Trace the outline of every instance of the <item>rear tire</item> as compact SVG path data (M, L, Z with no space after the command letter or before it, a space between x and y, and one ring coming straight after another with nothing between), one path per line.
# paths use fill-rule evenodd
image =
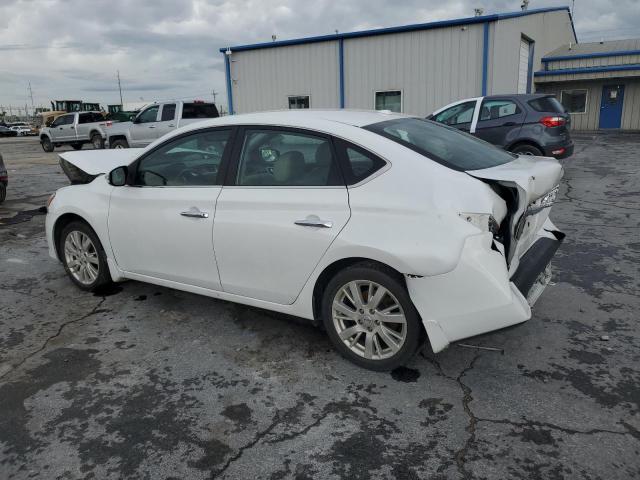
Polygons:
M128 142L124 139L117 139L110 143L110 148L112 149L116 149L129 148Z
M75 143L70 146L75 150L81 150L83 148L83 144L81 143Z
M7 188L5 184L4 183L0 183L0 203L4 202L6 198Z
M544 156L543 152L538 148L532 145L526 144L520 144L522 145L517 145L511 149L511 152L521 155L538 156Z
M54 146L50 139L47 137L45 137L41 139L41 143L42 147L45 152L53 152L54 150Z
M324 290L322 302L322 319L326 330L334 346L345 358L358 365L367 369L377 371L388 371L405 364L414 356L423 338L423 327L419 315L412 302L399 274L380 265L368 262L350 266L336 274L329 282Z
M90 141L94 149L103 149L104 147L104 140L100 134L98 133L94 133L91 137Z
M84 291L93 291L99 287L112 283L105 252L97 236L88 224L80 221L74 221L64 227L58 240L58 251L66 272L75 285Z

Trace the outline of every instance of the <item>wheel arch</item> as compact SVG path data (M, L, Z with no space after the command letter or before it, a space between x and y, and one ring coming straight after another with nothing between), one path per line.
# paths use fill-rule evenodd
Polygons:
M129 141L126 135L124 134L117 134L109 136L108 137L109 147L111 148L112 145L114 141L120 140L124 140L130 147L129 142Z
M320 323L322 303L322 298L326 287L331 279L339 272L351 266L358 264L370 265L385 271L396 277L406 289L407 286L404 275L394 268L387 264L375 259L363 257L346 257L334 261L325 267L317 278L314 285L312 299L313 316L316 322Z
M60 247L60 236L64 228L71 223L75 221L79 221L84 223L91 228L98 238L100 238L95 229L90 222L83 217L75 213L64 213L57 218L54 224L53 231L53 239L56 253L58 260L62 260L61 256Z

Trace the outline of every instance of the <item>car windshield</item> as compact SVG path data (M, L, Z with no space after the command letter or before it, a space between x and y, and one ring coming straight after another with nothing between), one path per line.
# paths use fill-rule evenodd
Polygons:
M462 171L484 169L511 162L517 157L510 153L458 130L432 121L416 118L404 118L367 125L365 129L381 135L409 148L439 163L452 169Z

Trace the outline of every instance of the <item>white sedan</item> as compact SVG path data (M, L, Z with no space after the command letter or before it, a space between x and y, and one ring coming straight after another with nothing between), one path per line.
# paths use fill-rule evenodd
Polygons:
M549 264L564 236L548 218L563 171L557 160L516 156L456 130L422 119L387 113L337 110L257 113L224 117L191 125L167 135L145 148L61 153L61 165L73 184L58 190L50 200L45 224L51 257L61 261L74 284L91 291L110 282L137 280L280 312L322 322L335 347L353 363L375 370L392 369L409 361L426 337L435 353L455 341L525 321L531 317L531 307L550 279Z

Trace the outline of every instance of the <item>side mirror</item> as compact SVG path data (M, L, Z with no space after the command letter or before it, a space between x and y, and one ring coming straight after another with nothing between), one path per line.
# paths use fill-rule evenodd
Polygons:
M117 187L126 185L127 178L128 174L128 169L125 165L114 169L109 173L108 178L108 183L112 185Z

